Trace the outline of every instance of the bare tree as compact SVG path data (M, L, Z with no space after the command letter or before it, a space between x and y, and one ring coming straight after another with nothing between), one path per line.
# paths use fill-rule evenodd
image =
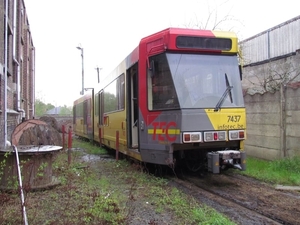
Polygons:
M280 90L281 87L291 86L294 83L300 81L300 66L295 61L293 57L289 57L279 61L275 61L267 63L257 71L251 77L251 75L245 78L250 85L252 86L248 88L248 92L252 93L258 92L260 93L271 92L273 93Z
M226 0L222 2L219 4L216 3L214 6L211 5L212 1L207 1L207 10L203 13L195 13L194 18L193 18L184 26L186 27L202 29L217 30L222 30L233 31L237 29L237 25L241 25L242 23L232 15L231 16L232 6L231 8L226 10L226 6L230 5L230 0ZM224 11L223 12L227 11L227 13L220 13L220 11Z

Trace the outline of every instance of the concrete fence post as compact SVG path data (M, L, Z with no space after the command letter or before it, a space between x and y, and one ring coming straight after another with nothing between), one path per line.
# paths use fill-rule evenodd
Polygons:
M286 88L282 83L280 86L280 155L284 157L287 157L286 142Z

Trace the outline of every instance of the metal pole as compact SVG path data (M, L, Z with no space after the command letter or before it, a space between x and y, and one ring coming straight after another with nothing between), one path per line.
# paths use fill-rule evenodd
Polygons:
M70 166L71 162L71 155L72 141L72 132L71 127L69 127L68 134L68 166Z
M65 125L62 125L62 138L63 150L65 150Z
M116 131L116 159L118 162L119 156L119 131Z
M82 65L82 90L80 94L83 95L84 95L84 52L82 47L78 46L77 49L81 51Z
M98 77L98 83L100 83L99 71L99 67L96 68Z
M101 148L102 146L102 139L101 128L99 128L99 135L98 133L99 137L99 144Z
M99 84L100 82L100 75L99 74L100 70L101 70L103 69L98 67L98 65L95 69L97 70L98 82Z
M83 48L81 48L81 52L82 62L82 95L84 95L84 55Z
M13 145L13 148L15 152L16 156L17 165L18 175L19 183L21 194L21 199L22 209L23 215L24 225L28 225L27 216L25 206L24 196L22 184L21 170L20 169L19 158L18 151L15 145Z
M7 135L8 130L7 126L8 126L7 116L8 118L7 112L8 108L7 99L8 92L7 94L8 76L7 78L8 66L8 0L6 0L5 3L5 34L4 59L4 83L4 138L3 147L5 148L7 147L8 133ZM1 101L3 101L2 98Z
M95 115L94 117L95 112L96 111L92 110L93 114L92 115L92 141L94 145L94 138L95 130L94 119ZM94 109L95 105L94 92L94 88L92 88L92 106Z

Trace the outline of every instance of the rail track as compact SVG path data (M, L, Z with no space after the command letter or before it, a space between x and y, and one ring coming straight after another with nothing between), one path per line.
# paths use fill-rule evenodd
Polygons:
M172 177L169 184L172 185L197 199L200 203L204 203L222 213L236 223L245 225L249 224L276 224L295 225L300 224L300 193L298 192L283 191L277 190L272 186L244 176L236 174L229 173L227 174L220 174L218 175L208 174L201 178L188 174L182 175L181 179Z
M262 182L255 179L228 171L221 174L214 174L208 173L202 176L197 175L181 171L176 171L177 176L170 176L176 172L168 170L157 170L162 167L155 167L146 169L155 175L166 177L170 180L169 184L175 187L199 201L199 203L204 204L216 209L219 212L225 215L237 224L247 225L260 224L271 224L300 225L300 192L295 191L277 190L273 185ZM113 159L115 157L110 155L109 158Z

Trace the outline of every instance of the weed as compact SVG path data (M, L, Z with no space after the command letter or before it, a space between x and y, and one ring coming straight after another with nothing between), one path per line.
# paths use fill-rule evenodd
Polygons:
M300 157L286 158L272 161L268 161L256 158L248 157L247 162L247 170L242 172L247 175L251 176L263 181L280 184L289 185L300 185Z
M227 225L231 225L235 224L222 216L214 210L205 206L204 207L198 208L193 208L192 210L193 216L197 222L197 224L210 225L220 225L218 224Z
M31 191L26 193L26 209L29 224L50 224L64 225L75 224L116 224L121 225L130 224L132 220L138 221L142 224L160 224L161 218L164 218L171 223L175 220L177 224L197 224L201 222L214 221L215 214L204 218L195 213L203 207L178 190L168 186L168 181L162 178L158 178L145 172L144 166L140 165L136 167L124 160L104 160L96 162L88 162L81 160L85 152L77 149L71 151L72 161L68 165L68 151L62 151L57 153L52 164L53 171L53 175L60 181L60 185L52 188L39 191ZM22 224L22 219L18 193L13 193L9 195L0 195L0 200L8 199L0 204L0 224ZM94 152L100 148L97 146L84 143L77 140L73 146L85 146L85 148L95 148ZM48 165L40 164L38 172L38 176L43 175L43 169ZM223 218L220 214L218 218ZM104 150L103 154L107 154Z
M103 155L107 154L108 153L107 150L101 147L97 144L92 143L83 141L81 141L78 139L73 139L73 147L76 148L85 149L85 150L88 154Z

